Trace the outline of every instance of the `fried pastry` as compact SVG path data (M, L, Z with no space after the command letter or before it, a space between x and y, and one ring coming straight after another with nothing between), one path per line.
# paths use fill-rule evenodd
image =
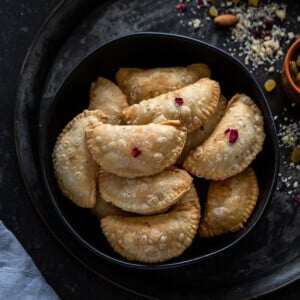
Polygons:
M226 109L227 104L227 100L224 95L221 95L219 100L218 103L216 110L212 116L201 126L187 135L187 138L185 146L178 160L177 159L177 164L182 164L191 149L193 149L200 145L209 137L224 114Z
M169 166L173 165L183 149L187 134L185 128L180 126L180 121L169 121L158 124L136 125L127 126L125 125L115 125L98 123L88 127L86 131L87 143L88 148L94 159L101 167L105 171L112 173L118 176L131 178L154 175L159 173Z
M191 151L184 162L183 167L192 174L202 178L217 180L222 180L241 172L250 164L262 149L265 136L264 129L264 124L263 117L260 110L251 98L244 94L236 94L229 102L224 115L213 132L203 144Z
M106 115L99 110L90 111L86 110L68 123L59 136L57 140L52 154L54 170L55 175L58 181L59 186L64 195L80 207L92 208L96 202L96 185L97 171L98 167L96 163L92 158L87 148L85 140L85 129L90 124L106 121Z
M186 127L188 132L191 132L203 124L215 111L220 95L220 88L217 82L208 78L203 78L194 83L177 90L166 93L150 99L141 101L139 104L135 104L130 106L123 111L123 118L126 123L135 125L140 124L156 123L168 120L180 120L182 125Z
M145 263L156 263L163 262L180 255L190 246L197 232L200 218L200 206L198 196L193 185L190 190L175 204L169 212L161 214L146 216L129 217L111 216L106 217L101 220L101 228L108 241L114 250L121 255L129 260L137 261Z
M130 213L126 212L119 208L105 201L102 197L100 193L97 193L96 203L94 207L91 210L92 213L100 219L107 216L127 216L131 215Z
M193 178L184 170L173 167L156 175L136 178L128 178L120 177L101 170L98 179L98 187L104 200L123 210L144 215L149 214L159 213L164 211L177 202L180 197L190 189Z
M199 231L200 237L214 237L229 232L233 232L242 228L252 212L256 204L259 192L258 184L254 170L250 167L243 172L221 181L211 181L205 206L205 211L200 223Z
M215 112L204 124L192 132L190 133L189 138L191 139L190 148L191 149L192 149L202 144L211 134L223 116L225 112L227 104L227 99L222 95L221 95Z
M122 91L126 94L131 105L147 99L152 98L164 93L178 89L195 82L201 78L210 77L211 72L208 65L199 63L200 64L192 64L186 67L166 67L146 69L132 68L120 68L116 74L116 80Z
M103 111L109 118L108 122L112 124L122 124L122 112L128 105L127 98L116 84L109 80L103 77L99 77L96 81L91 84L90 95L90 101L88 109L90 110L99 109Z

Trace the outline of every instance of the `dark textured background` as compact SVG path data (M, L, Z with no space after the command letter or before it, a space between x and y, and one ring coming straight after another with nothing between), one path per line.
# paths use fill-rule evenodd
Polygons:
M4 223L17 237L31 256L46 279L62 299L138 299L96 276L79 263L64 250L51 235L36 212L23 185L19 171L15 151L13 133L13 121L15 94L20 69L27 50L39 29L52 9L58 4L58 0L49 0L45 1L35 0L20 1L2 0L0 4L0 70L1 74L0 89L1 98L0 103L0 127L0 155L2 159L0 166L0 218ZM263 297L263 299L298 299L300 295L300 282L298 281L276 292Z

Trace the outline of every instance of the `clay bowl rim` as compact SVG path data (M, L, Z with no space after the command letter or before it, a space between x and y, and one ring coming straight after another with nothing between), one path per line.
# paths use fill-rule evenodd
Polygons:
M300 49L300 38L299 38L290 46L285 57L283 66L286 76L288 82L291 86L299 95L300 97L300 88L298 87L297 86L292 78L289 66L289 61L290 63L291 59L298 49L299 51Z

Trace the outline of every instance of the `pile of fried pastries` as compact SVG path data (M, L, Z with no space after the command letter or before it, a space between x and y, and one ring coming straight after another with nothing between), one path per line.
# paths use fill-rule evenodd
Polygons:
M262 149L265 137L263 116L259 108L250 97L242 93L237 93L228 101L222 93L218 82L210 78L211 72L209 65L196 63L185 67L160 67L148 69L130 68L120 68L116 74L115 83L108 79L101 77L91 84L89 106L66 125L57 139L52 156L55 175L59 186L64 195L77 205L84 208L91 208L93 213L99 218L102 231L113 249L128 260L146 263L157 263L164 262L180 255L190 246L197 235L204 238L214 237L241 229L251 214L257 201L259 190L255 172L251 166L252 161ZM206 179L209 185L205 207L200 207L199 196L192 181L194 177Z

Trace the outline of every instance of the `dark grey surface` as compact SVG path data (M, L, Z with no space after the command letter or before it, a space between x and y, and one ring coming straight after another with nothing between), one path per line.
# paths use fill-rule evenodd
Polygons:
M18 169L14 148L12 132L13 128L13 113L15 92L18 74L26 49L31 42L34 35L52 8L56 5L57 1L49 1L45 4L38 1L30 1L15 3L6 1L0 3L1 28L3 32L1 36L1 53L0 57L1 69L1 93L2 97L1 106L1 153L3 160L0 170L1 188L0 217L4 222L15 234L36 262L44 276L63 299L79 299L85 295L89 300L100 296L104 299L127 299L134 298L102 280L86 269L74 259L53 239L36 213L22 184ZM297 212L299 212L299 204L286 202L282 193L281 204L276 206L276 211L266 215L271 220L280 214L280 210L287 210L296 218L293 220L283 219L283 227L279 227L277 231L293 230L293 222L297 222ZM276 235L269 240L275 248L270 243L270 252L275 252L278 257L278 267L281 268L289 250L283 245L276 243ZM287 297L296 299L299 294L299 282L272 295L264 297L272 299L276 296L281 299ZM132 24L140 24L144 26L151 23L151 15L149 15L150 21L138 19L134 9L126 10L132 15ZM103 24L99 23L94 29L94 40L100 37L106 38ZM85 51L89 48L89 41L93 41L93 34L89 39L83 43ZM114 25L118 19L118 14L111 16L111 21ZM117 11L124 13L124 7L116 6ZM299 249L299 245L295 242L292 249ZM162 19L162 27L170 21ZM292 255L299 258L299 253L292 252ZM95 13L104 14L105 10L101 10ZM268 262L267 256L260 259ZM274 103L274 110L280 110ZM72 51L67 55L73 55ZM75 43L79 41L69 41ZM163 8L167 10L172 8Z

